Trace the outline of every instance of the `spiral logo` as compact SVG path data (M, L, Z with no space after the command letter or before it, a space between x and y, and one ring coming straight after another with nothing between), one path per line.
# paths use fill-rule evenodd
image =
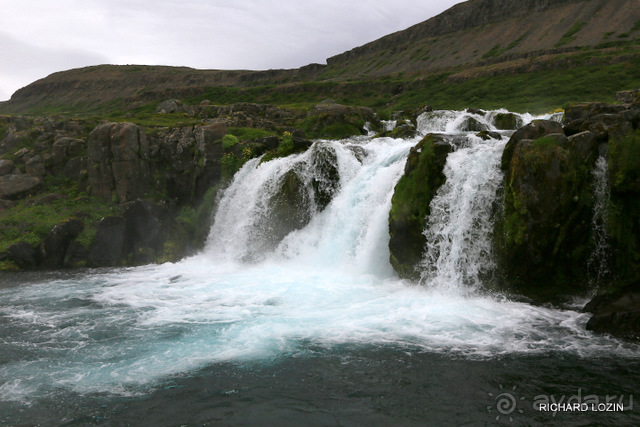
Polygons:
M499 413L503 415L508 415L512 413L516 410L517 404L516 398L510 393L502 393L495 397L496 404L496 408Z
M488 412L492 412L494 408L498 413L495 420L500 420L500 416L508 416L510 422L514 421L511 415L516 411L522 414L523 410L517 408L518 401L512 392L503 392L495 396L493 393L488 393L488 395L494 398L495 406L491 405L487 407ZM515 393L517 386L514 386L511 390ZM503 390L503 387L501 383L499 386L500 390ZM525 397L522 397L518 400L525 400Z

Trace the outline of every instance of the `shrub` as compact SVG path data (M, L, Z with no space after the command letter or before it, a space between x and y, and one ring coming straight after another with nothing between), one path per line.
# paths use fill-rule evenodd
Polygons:
M239 142L237 137L233 135L229 134L226 134L222 139L222 146L224 151L228 151L229 150L233 147Z
M277 154L280 156L285 156L291 154L294 150L294 146L293 137L291 133L287 131L285 131L279 144L277 150Z

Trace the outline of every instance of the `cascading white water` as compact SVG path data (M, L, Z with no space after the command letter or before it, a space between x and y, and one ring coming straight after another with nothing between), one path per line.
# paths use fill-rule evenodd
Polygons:
M592 188L593 208L592 227L594 238L594 250L588 262L590 269L594 275L592 279L595 291L609 273L608 267L609 249L607 227L607 211L610 194L608 164L606 156L602 155L597 159L593 174L593 184Z
M430 204L430 213L424 233L427 241L422 268L421 284L443 291L467 294L478 290L494 268L491 244L491 238L493 226L495 197L503 176L499 167L501 155L510 132L499 132L493 124L497 113L507 113L506 109L486 112L482 115L456 111L435 111L421 115L418 121L419 129L424 132L439 132L447 134L454 150L448 157L444 172L446 180ZM480 138L468 130L470 126L494 132L490 137ZM519 120L525 124L535 118L528 115L518 115Z
M490 273L494 265L491 250L491 239L494 215L492 211L497 190L501 182L502 174L499 167L500 157L507 139L489 139L485 141L473 135L467 135L465 146L456 150L449 155L444 171L446 182L438 191L430 206L431 211L425 232L427 244L423 267L422 282L428 286L448 290L455 289L461 292L472 292L481 286L482 277Z
M285 261L295 259L297 264L308 262L316 267L322 265L334 268L343 265L351 269L355 266L361 271L389 274L387 241L388 237L387 221L393 189L403 170L405 157L415 140L400 140L381 138L362 146L355 140L339 142L324 141L318 142L304 154L277 159L260 164L258 159L251 161L241 170L221 201L205 252L218 259L232 261L246 259L249 253L252 259ZM265 245L263 241L272 237L274 223L290 222L292 218L279 218L270 211L271 201L281 196L283 178L293 170L303 183L293 190L303 193L307 206L301 207L309 212L309 222L300 230L294 229L274 245ZM335 166L339 176L334 178L338 183L329 203L321 213L313 202L315 191L311 183L318 173L318 165L313 162L314 154L320 149L331 150L335 155Z
M594 337L583 329L589 314L541 307L464 292L462 286L476 286L483 271L477 260L491 261L485 243L491 200L498 177L495 167L504 140L479 141L466 132L447 162L447 183L434 199L427 237L432 244L429 280L441 287L437 290L398 280L388 262L388 216L393 189L403 170L408 151L420 139L362 138L339 141L319 141L306 153L266 162L250 161L240 170L222 197L205 251L179 263L91 272L53 281L45 278L30 284L0 288L0 346L0 400L22 400L67 390L77 393L141 394L168 376L186 374L219 361L268 360L293 354L303 357L316 346L330 349L335 345L383 346L467 357L491 358L497 355L560 352L582 355L607 353L613 341L606 337ZM431 131L458 133L468 112L434 112L434 121L422 116L418 122L422 134ZM636 352L615 343L617 354ZM491 122L487 115L476 118L491 130ZM277 217L276 211L293 213L294 219Z

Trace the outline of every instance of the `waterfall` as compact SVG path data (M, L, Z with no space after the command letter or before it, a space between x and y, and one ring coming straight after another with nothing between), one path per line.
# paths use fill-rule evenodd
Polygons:
M501 154L511 131L498 131L493 124L497 114L507 110L490 111L478 114L461 111L438 110L421 114L417 119L418 137L407 140L388 138L353 138L341 141L318 141L305 153L264 162L255 159L247 163L238 173L222 199L210 235L206 251L218 260L259 262L265 260L294 261L299 264L322 265L378 274L385 276L392 274L388 259L388 214L395 184L401 176L408 151L424 134L436 132L445 136L455 149L448 157L444 172L447 180L431 203L431 213L424 231L427 241L421 282L429 287L456 292L473 292L489 277L494 266L491 247L495 197L503 176L499 166ZM475 135L479 129L493 132L492 137L483 139ZM518 119L526 123L535 118L524 113ZM319 199L318 179L326 190Z
M238 173L222 199L210 235L206 251L217 259L255 261L269 259L281 261L294 260L299 263L349 268L376 273L390 274L388 247L388 217L394 186L402 173L406 156L417 140L400 140L389 138L378 138L363 144L357 138L340 141L317 141L306 153L261 163L257 159L247 163ZM322 189L318 182L325 187L324 197L318 197ZM333 153L319 159L318 152Z
M499 166L502 152L506 143L506 139L490 139L486 141L472 135L468 135L462 140L466 143L449 155L444 171L446 182L438 191L430 205L431 211L425 232L427 243L421 282L431 287L471 291L479 288L483 278L490 274L494 266L491 250L491 235L493 227L493 206L497 191L503 176Z
M246 163L222 195L204 252L176 263L44 275L0 277L0 400L21 402L44 397L55 403L60 396L137 396L199 373L207 366L216 372L219 363L287 361L311 361L319 349L342 357L346 348L385 356L415 352L475 358L542 355L556 354L608 356L615 347L617 354L639 354L635 347L626 350L606 337L594 337L584 331L585 313L529 305L474 292L492 270L490 239L493 203L502 176L497 164L510 131L502 131L483 141L470 126L493 130L491 111L483 115L434 111L418 118L419 135L411 139L357 137L339 141L316 141L307 152L263 162L257 158ZM390 266L388 217L394 188L403 173L408 153L426 132L443 132L456 149L448 156L444 172L447 180L433 199L425 233L427 240L422 286L400 280Z
M609 249L608 236L606 227L607 221L607 211L610 194L608 164L606 156L600 155L596 162L593 172L592 197L593 201L593 208L592 227L594 239L594 250L588 262L589 270L592 275L592 281L594 286L594 290L606 279L609 273L608 265Z

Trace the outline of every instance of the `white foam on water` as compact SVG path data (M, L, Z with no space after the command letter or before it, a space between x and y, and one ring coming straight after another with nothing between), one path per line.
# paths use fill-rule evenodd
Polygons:
M143 393L166 376L184 374L220 361L267 360L309 351L310 346L363 345L387 345L455 356L484 358L510 354L568 353L583 356L615 355L637 358L638 346L591 334L583 329L589 315L575 311L539 307L467 291L459 283L473 283L478 273L471 268L466 277L460 275L465 264L458 260L484 256L473 230L483 229L482 218L470 219L471 225L452 226L451 248L440 245L439 254L449 253L437 270L455 272L438 276L439 286L423 286L398 280L388 262L388 215L393 189L402 172L408 151L418 140L377 139L367 143L363 138L332 143L340 176L339 188L324 210L311 205L312 219L302 228L289 234L250 263L240 261L260 238L260 216L264 215L265 198L275 190L272 182L295 166L302 177L311 166L308 153L262 163L248 161L222 198L207 248L202 253L178 263L109 270L58 281L0 289L0 358L0 399L24 401L62 389L82 393L107 393L127 395ZM501 141L477 142L450 155L451 177L463 170L469 177L449 190L450 194L467 191L464 186L491 193L493 177L480 174L480 169L492 169ZM458 214L449 204L448 222L463 222L485 205L485 196L470 197ZM477 165L466 162L477 155ZM471 236L454 230L472 230ZM364 157L353 154L363 150Z

